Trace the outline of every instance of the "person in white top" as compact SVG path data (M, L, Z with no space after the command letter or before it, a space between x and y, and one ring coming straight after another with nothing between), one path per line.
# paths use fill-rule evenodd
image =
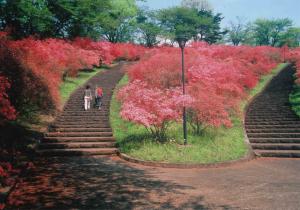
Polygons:
M87 85L85 90L84 91L84 110L86 110L90 109L90 106L92 98L92 93L89 85Z

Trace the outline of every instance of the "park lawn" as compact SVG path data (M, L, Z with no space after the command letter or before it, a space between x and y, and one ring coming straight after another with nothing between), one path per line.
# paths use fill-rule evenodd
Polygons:
M248 150L245 140L245 136L243 128L242 117L233 117L233 127L229 128L222 127L217 129L213 128L209 128L200 136L193 135L190 128L188 134L188 146L183 146L182 125L177 123L173 123L167 133L169 141L164 144L159 143L152 138L143 126L137 125L127 121L122 120L119 115L120 104L116 99L116 93L118 89L128 83L128 79L125 75L116 88L111 102L110 113L110 120L118 146L121 152L133 157L136 158L149 161L160 161L172 163L213 163L239 159L245 156ZM281 64L271 72L271 73L262 77L259 84L249 93L251 97L260 92L265 86L286 64ZM244 109L247 103L245 100L241 105L242 109Z
M292 104L292 108L299 117L300 117L300 86L295 84L294 90L293 91L290 95L290 103Z
M98 73L105 70L105 68L101 68L103 67L99 68L95 68L90 70L81 71L79 72L77 77L67 77L65 81L61 84L60 89L60 94L62 101L62 103L65 103L68 99L74 90L75 90L80 86L82 85L92 77L96 75Z

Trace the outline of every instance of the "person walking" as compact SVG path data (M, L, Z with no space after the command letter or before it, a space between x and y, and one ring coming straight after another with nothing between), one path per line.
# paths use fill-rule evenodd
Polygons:
M98 109L101 109L102 102L103 92L102 88L97 86L95 90L95 103L97 108L98 106Z
M92 93L89 85L87 85L84 91L84 110L86 110L90 109L90 105L92 98Z

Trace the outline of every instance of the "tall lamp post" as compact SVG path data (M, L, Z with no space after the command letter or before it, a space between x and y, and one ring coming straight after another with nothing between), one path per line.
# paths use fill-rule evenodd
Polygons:
M177 40L178 43L180 48L181 48L182 60L182 87L183 95L185 95L185 80L184 63L184 50L187 40L187 38L183 37L178 37ZM187 131L186 114L186 108L187 107L183 106L183 131L184 141L184 145L187 145Z

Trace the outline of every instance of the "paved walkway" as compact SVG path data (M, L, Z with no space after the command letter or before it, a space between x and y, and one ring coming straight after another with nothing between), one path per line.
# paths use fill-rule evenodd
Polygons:
M212 169L170 169L146 167L125 162L115 157L110 158L84 157L74 157L70 158L47 159L37 161L35 171L26 178L23 183L20 183L10 197L11 205L9 209L126 209L252 209L293 210L300 209L300 159L259 159L229 167Z

